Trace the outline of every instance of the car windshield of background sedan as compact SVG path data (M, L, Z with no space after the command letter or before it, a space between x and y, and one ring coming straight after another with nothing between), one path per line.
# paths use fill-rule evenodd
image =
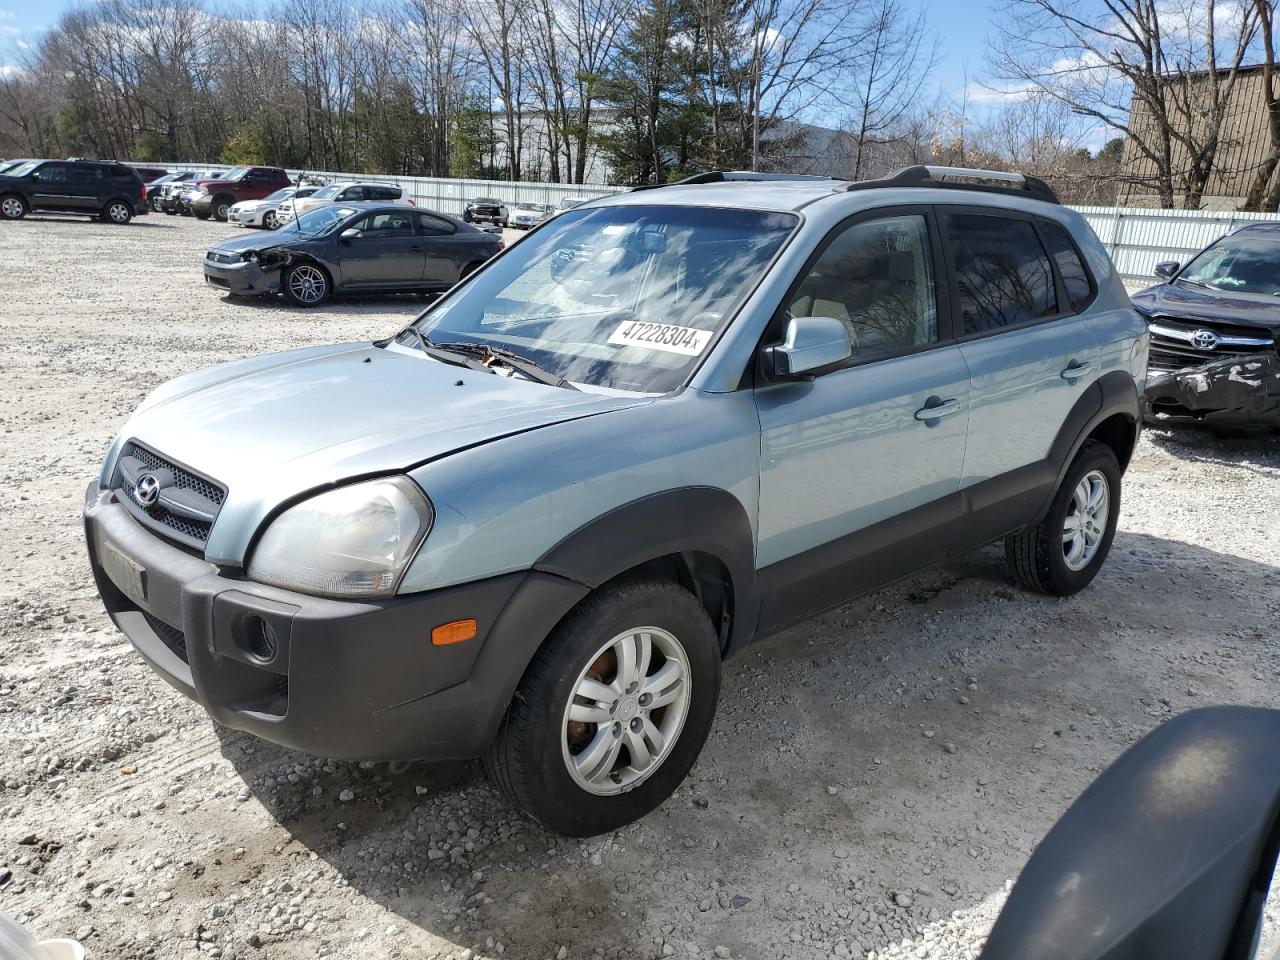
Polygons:
M343 184L333 184L321 188L313 194L313 199L320 200L326 200L334 198L343 187Z
M283 187L265 197L264 202L269 203L281 201L294 195L294 187Z
M793 214L756 211L656 205L603 207L566 214L511 249L463 288L424 313L420 328L435 344L480 343L509 350L574 383L621 390L659 393L676 389L707 353L799 221Z
M354 208L331 205L327 205L306 213L281 229L281 233L295 232L310 236L318 236L334 226L335 224L357 212Z
M1226 237L1206 249L1189 264L1178 276L1179 281L1220 291L1280 296L1280 243L1271 240L1243 237Z

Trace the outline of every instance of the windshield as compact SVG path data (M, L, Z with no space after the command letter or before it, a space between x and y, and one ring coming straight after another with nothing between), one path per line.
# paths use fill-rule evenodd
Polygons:
M1178 280L1222 291L1280 296L1280 242L1246 236L1224 237L1199 255L1178 275Z
M18 177L25 176L33 171L38 164L34 162L22 164L11 170L6 171L4 175Z
M293 187L286 187L279 189L268 195L265 199L266 202L271 202L283 200L293 195Z
M336 196L338 192L342 189L342 185L335 184L324 187L316 191L313 195L313 199L331 199Z
M424 314L420 328L434 343L481 343L510 350L573 382L629 391L664 392L677 388L707 352L799 220L792 214L679 206L628 206L584 209L562 216L515 246L458 293ZM415 341L406 333L403 343Z
M473 204L489 204L496 205L500 202L495 198L485 197L474 199Z
M249 168L237 167L219 175L220 179L231 181L240 180L247 172Z
M292 231L312 236L320 235L340 221L357 212L354 208L331 205L325 205L305 213L285 227L281 232Z

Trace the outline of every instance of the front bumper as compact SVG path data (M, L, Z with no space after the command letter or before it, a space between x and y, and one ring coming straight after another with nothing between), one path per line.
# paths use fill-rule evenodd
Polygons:
M1232 357L1168 373L1150 375L1147 380L1145 395L1147 420L1151 423L1196 423L1234 428L1280 428L1280 356L1267 354Z
M264 270L258 262L249 261L231 264L213 261L206 257L203 263L206 285L238 296L253 296L277 293L281 290L281 272L279 268Z
M200 195L189 200L187 206L192 214L198 217L203 216L207 217L212 215L212 197L208 195Z
M524 583L547 580L538 574L515 573L423 594L357 602L314 597L247 581L161 539L139 525L110 491L100 491L95 481L87 490L84 518L89 557L98 590L113 621L157 674L223 724L317 756L359 760L462 759L479 755L495 731L515 682L500 671L472 671L483 649L510 640L519 648L518 633L537 621L523 612L503 629L494 628L502 611ZM452 646L432 646L432 627L467 617L477 619L478 637ZM260 657L260 642L262 623L269 624L276 640L275 654Z

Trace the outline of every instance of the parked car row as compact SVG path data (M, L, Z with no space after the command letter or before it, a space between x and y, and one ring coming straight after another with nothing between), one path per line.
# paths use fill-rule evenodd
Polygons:
M489 197L481 197L468 201L465 206L462 219L468 223L488 223L504 228L510 227L529 229L546 220L587 201L588 197L575 196L562 199L558 205L524 202L517 204L513 211L500 199Z

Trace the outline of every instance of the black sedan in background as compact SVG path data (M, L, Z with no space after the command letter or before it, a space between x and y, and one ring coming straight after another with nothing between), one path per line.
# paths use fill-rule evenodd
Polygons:
M269 235L236 236L220 242L206 253L204 267L206 283L233 295L262 295L280 293L297 306L316 306L338 292L428 292L445 290L504 248L501 238L445 215L395 204L359 202L322 205Z
M1184 266L1172 261L1157 264L1156 272L1165 281L1131 296L1132 304L1148 321L1151 339L1147 387L1148 420L1158 423L1194 423L1230 431L1280 426L1280 223L1262 222L1245 226L1211 244Z

